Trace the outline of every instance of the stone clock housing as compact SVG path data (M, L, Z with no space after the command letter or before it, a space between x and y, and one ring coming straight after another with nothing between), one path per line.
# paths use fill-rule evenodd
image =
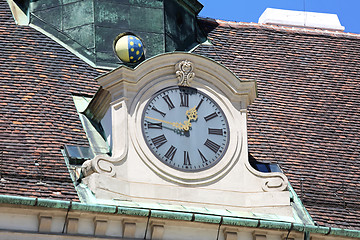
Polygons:
M97 79L102 87L101 92L92 101L97 107L93 114L101 120L111 147L112 155L102 154L83 164L83 181L94 194L98 202L114 199L121 201L148 202L167 204L184 204L188 206L214 208L224 206L228 209L244 210L249 208L266 213L275 208L284 215L292 216L286 177L281 173L261 173L252 168L248 161L246 120L247 114L246 108L254 100L256 93L255 82L240 80L230 71L216 62L197 55L185 53L169 53L154 57L142 63L135 69L121 67Z

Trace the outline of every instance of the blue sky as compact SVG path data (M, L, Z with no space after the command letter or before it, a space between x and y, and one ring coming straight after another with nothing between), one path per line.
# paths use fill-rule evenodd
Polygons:
M305 11L337 14L339 18L341 25L345 27L345 32L360 33L360 0L245 0L199 0L204 6L204 7L198 16L232 21L243 22L258 22L258 19L266 8L275 8L291 10L298 10L303 11L305 6Z

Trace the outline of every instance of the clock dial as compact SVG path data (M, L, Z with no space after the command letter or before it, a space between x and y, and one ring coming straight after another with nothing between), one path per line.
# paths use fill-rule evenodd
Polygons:
M148 146L156 157L161 161L167 165L178 170L187 171L199 171L204 170L213 166L219 162L227 149L229 138L229 130L227 121L223 112L215 101L205 94L196 89L188 87L170 87L157 92L149 101L145 106L142 118L142 129L143 135Z

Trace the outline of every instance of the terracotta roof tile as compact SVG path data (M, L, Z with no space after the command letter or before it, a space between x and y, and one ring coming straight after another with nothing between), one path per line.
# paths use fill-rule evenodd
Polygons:
M250 23L232 23L205 19L201 21L213 46L201 45L194 51L220 62L234 72L242 80L256 80L258 85L258 97L249 109L248 127L249 131L249 151L259 161L269 161L279 163L313 218L320 224L348 228L360 228L359 192L360 184L360 130L358 119L360 112L360 45L360 35L325 31L268 26Z
M0 6L0 40L1 44L0 51L0 84L1 88L0 95L0 172L3 179L0 183L0 194L29 196L76 200L77 196L63 157L60 148L65 144L87 145L88 144L79 119L72 100L72 93L86 94L90 95L95 93L98 87L94 78L100 75L102 71L95 70L53 41L29 27L20 27L15 25L6 1L1 1Z

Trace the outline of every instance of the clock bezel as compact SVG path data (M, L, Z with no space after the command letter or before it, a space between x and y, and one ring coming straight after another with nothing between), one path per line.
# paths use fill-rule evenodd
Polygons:
M213 167L221 161L227 150L229 145L230 137L231 134L229 130L229 124L225 115L222 109L217 103L217 102L205 93L198 89L193 87L188 87L173 85L174 86L169 86L159 90L153 94L153 96L149 99L144 107L141 119L141 127L143 136L146 143L148 147L156 158L161 162L166 165L176 170L186 172L192 172L197 173ZM189 89L194 91L198 92L207 98L218 108L222 115L222 116L226 123L226 129L227 133L226 140L226 144L222 151L222 152L218 158L213 162L209 165L201 168L195 169L186 169L175 166L172 165L164 161L154 150L150 145L149 141L146 140L145 133L144 121L145 115L145 111L151 102L160 94L167 91L171 90L172 89Z

